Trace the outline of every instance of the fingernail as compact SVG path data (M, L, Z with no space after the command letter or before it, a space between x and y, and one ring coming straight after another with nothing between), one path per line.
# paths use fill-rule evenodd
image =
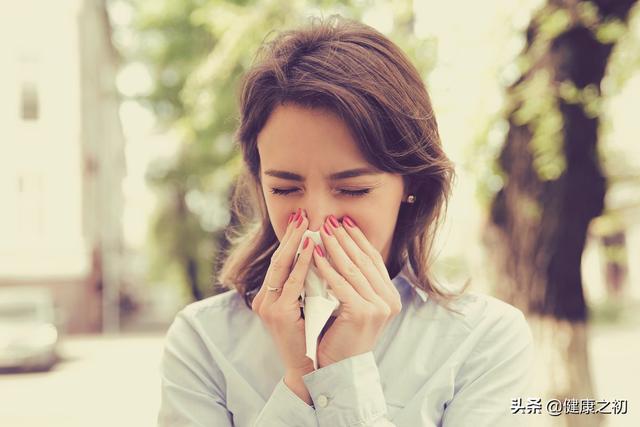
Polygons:
M324 225L323 223L323 228L326 233L331 236L333 235L330 229L327 225L327 223L325 223Z
M290 224L292 221L294 217L294 213L291 213L288 220L288 224Z
M337 229L339 226L339 225L338 221L334 215L330 215L329 218L329 220L332 226Z
M349 216L345 216L343 219L343 223L344 221L348 226L353 227L355 227L355 223Z
M309 237L306 237L303 243L303 249L306 249L308 245L309 241Z
M304 219L304 217L300 215L298 218L296 226L296 228L299 228L302 223Z
M298 208L296 212L295 216L293 220L296 221L298 220L301 215L301 208Z
M315 250L317 254L321 257L324 257L324 254L322 250L321 246L317 245L319 246L316 246L314 250Z

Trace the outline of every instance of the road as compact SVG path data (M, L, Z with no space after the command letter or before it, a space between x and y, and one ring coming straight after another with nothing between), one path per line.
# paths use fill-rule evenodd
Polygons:
M635 427L640 426L640 387L637 382L640 377L640 368L638 364L640 360L640 327L634 324L625 326L617 325L612 325L593 328L589 342L590 354L590 365L596 393L595 398L611 401L615 399L627 400L628 412L624 415L608 415L604 417L605 424L601 427Z
M104 336L76 336L67 338L60 346L60 354L64 358L51 372L4 374L0 375L0 427L22 427L43 426L50 427L123 426L154 426L160 398L159 389L158 367L163 343L163 334L150 335Z

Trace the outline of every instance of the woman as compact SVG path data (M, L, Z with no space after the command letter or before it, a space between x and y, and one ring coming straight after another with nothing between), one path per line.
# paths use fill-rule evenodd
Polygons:
M511 415L510 404L525 391L532 357L532 335L521 311L495 298L465 290L456 295L438 285L430 275L430 254L436 226L445 208L455 170L442 149L429 97L417 70L398 47L380 33L363 24L333 16L297 30L286 32L264 45L258 60L244 78L240 102L241 120L237 135L247 168L234 196L236 213L249 211L248 226L236 237L218 278L232 290L186 306L176 317L167 334L161 366L162 402L157 423L164 426L470 426L518 426L522 415ZM305 354L304 322L299 299L307 271L312 262L340 302L340 313L325 326L317 347L318 369ZM322 246L302 237L306 230L320 231ZM295 263L296 251L302 241L303 250Z

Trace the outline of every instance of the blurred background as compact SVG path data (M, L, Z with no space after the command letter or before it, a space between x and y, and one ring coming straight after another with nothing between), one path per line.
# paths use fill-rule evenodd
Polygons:
M231 135L237 126L237 84L268 32L305 24L309 16L341 15L363 21L389 36L408 53L422 74L432 98L445 150L455 163L458 176L444 227L440 228L435 269L440 280L456 288L470 278L473 289L506 300L526 313L537 343L535 382L523 400L541 398L542 413L523 415L534 426L640 426L640 387L637 383L640 355L640 0L500 0L448 2L428 0L278 0L3 0L0 16L0 340L0 426L154 425L159 402L158 366L165 332L177 311L189 303L222 291L214 285L226 228L233 220L228 201L242 160ZM611 402L607 414L550 416L545 407L548 400L590 399Z

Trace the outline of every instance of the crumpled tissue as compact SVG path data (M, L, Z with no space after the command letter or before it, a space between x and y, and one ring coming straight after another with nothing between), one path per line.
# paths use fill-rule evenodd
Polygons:
M331 291L328 284L311 260L309 266L302 293L301 294L301 306L303 310L305 321L306 356L313 360L314 369L317 369L317 348L319 335L327 322L331 316L338 316L340 305L339 301ZM314 241L316 245L321 246L326 257L331 264L331 261L324 247L319 231L306 230L302 238L296 253L296 261L301 251L304 240L307 236Z

